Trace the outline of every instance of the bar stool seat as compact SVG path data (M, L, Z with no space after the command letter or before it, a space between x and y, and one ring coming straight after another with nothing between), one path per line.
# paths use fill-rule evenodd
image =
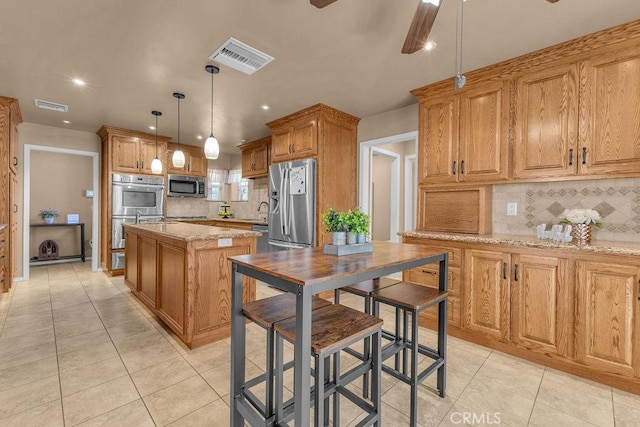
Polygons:
M441 397L445 397L446 375L447 300L449 295L445 285L443 290L408 282L401 282L394 285L380 290L373 293L374 306L373 312L376 316L379 311L379 304L383 303L395 307L397 313L402 310L403 324L402 331L396 326L396 337L383 336L392 342L382 347L382 361L396 355L396 364L394 368L384 365L381 370L403 381L411 386L410 418L410 426L416 426L417 400L418 385L428 376L437 370L437 388ZM437 350L419 344L418 335L419 326L418 321L419 313L438 303L438 338ZM418 353L434 360L423 372L418 372ZM410 376L406 374L407 366L406 354L408 349L411 354ZM397 357L401 351L404 355L402 371L398 368ZM411 338L408 337L408 313L412 314Z
M381 331L383 320L339 304L335 304L312 311L311 351L315 362L313 401L315 408L314 425L328 425L328 397L333 396L333 426L339 426L339 394L343 395L362 409L368 412L367 416L359 425L379 425L381 408ZM296 336L296 317L275 323L276 342L276 424L287 421L293 414L293 404L285 408L282 396L283 384L283 339L294 344ZM340 372L339 351L366 337L372 340L372 357L342 375ZM372 371L371 404L347 389L346 385L361 376L367 371ZM330 358L333 354L333 381L330 381Z
M266 373L246 381L244 392L248 400L262 415L267 420L273 416L274 412L273 394L275 338L274 325L278 322L296 316L296 295L291 293L285 293L249 302L243 304L243 315L266 330ZM265 402L262 402L248 389L266 380L265 389ZM332 302L313 296L312 303L312 310L332 305ZM284 369L290 368L293 363L289 363Z

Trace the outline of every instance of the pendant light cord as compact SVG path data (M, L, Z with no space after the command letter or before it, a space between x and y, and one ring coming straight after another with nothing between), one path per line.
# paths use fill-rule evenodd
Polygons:
M213 84L214 86L213 78L213 74L215 73L211 73L211 118L210 135L213 136L213 122L214 116L213 107L214 97L213 99L214 93Z
M178 148L179 150L180 148L180 98L178 98L178 114L177 132L177 136L178 142L177 140Z
M456 60L455 71L456 75L461 75L462 63L462 50L463 28L463 4L464 0L458 0L457 6L456 39Z
M158 127L158 115L155 115L155 156L156 160L158 158L157 151L157 147Z

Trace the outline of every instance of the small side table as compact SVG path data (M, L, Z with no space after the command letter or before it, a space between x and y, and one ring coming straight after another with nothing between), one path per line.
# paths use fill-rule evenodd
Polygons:
M85 256L86 252L85 247L85 223L54 223L52 224L40 223L37 224L30 224L30 227L34 228L41 227L80 227L80 243L81 253L77 255L68 255L59 257L58 259L76 259L80 258L85 263ZM31 259L30 263L45 262Z

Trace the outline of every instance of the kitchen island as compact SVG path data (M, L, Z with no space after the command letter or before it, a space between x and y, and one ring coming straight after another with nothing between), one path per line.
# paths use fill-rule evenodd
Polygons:
M231 270L227 258L233 256L256 253L256 239L261 233L253 231L176 222L125 224L125 264L124 281L138 298L173 330L188 347L192 348L230 336L231 306ZM245 276L243 284L243 301L255 300L255 280Z

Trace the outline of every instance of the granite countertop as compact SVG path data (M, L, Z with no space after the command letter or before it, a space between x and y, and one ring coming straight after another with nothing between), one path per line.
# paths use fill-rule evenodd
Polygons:
M167 217L166 220L171 221L213 221L211 220L227 222L245 223L263 225L267 225L268 223L266 218L239 218L229 217L231 218L214 217L198 216L194 217L184 216L178 217Z
M263 233L247 230L218 227L195 224L180 222L170 222L147 223L137 224L125 224L125 228L135 228L186 241L205 240L213 240L231 238L259 237Z
M397 233L401 236L430 239L460 242L519 246L536 248L563 249L574 250L592 253L622 255L640 256L640 243L630 242L621 242L593 240L591 244L579 246L571 243L560 243L549 240L541 240L531 236L500 234L487 234L483 235L439 232L418 231L414 230Z

